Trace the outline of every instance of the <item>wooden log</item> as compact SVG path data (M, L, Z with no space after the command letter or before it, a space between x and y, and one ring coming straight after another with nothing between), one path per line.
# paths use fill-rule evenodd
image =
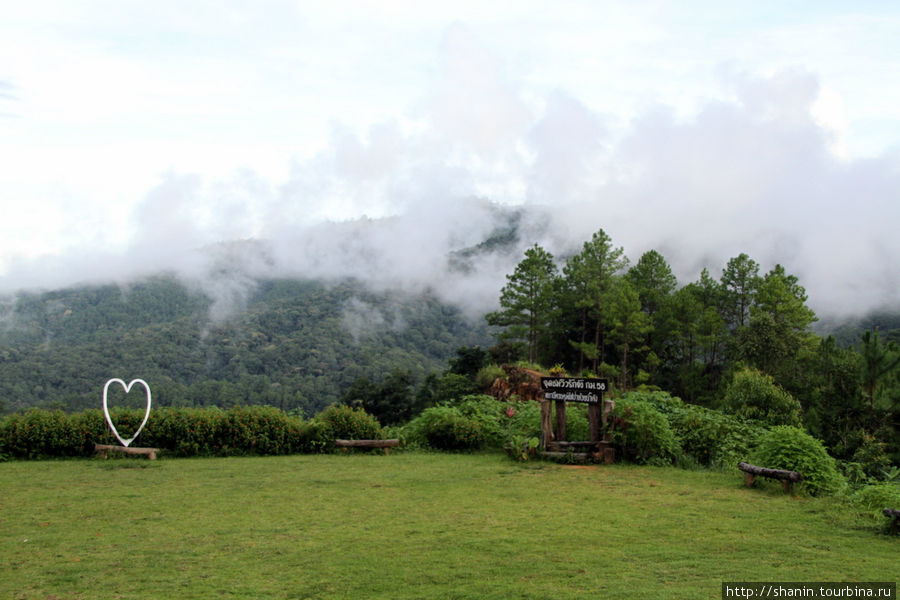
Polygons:
M558 459L562 459L570 457L583 461L595 457L594 453L563 452L550 451L545 451L538 454L542 457Z
M129 447L112 445L99 444L95 444L95 452L104 458L108 458L108 452L119 452L127 455L146 456L150 460L156 460L156 453L160 450L156 448Z
M555 439L561 441L566 439L566 405L565 401L555 401L556 422Z
M602 416L602 408L600 404L589 404L588 407L589 435L589 439L593 442L599 441L600 437Z
M745 462L738 462L738 468L746 473L784 481L795 482L803 482L803 477L801 473L791 471L765 468L749 464Z
M400 443L398 439L368 440L349 440L335 439L335 447L348 448L384 448L399 447Z
M598 450L610 444L608 442L600 441L555 441L547 445L557 447L562 449L573 448L592 448Z
M540 449L544 451L553 440L552 421L552 416L550 408L550 401L545 400L541 402L541 428Z

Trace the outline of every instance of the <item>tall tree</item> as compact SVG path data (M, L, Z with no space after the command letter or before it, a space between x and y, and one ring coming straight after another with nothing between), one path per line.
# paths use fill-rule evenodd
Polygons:
M745 326L749 321L749 313L759 282L759 265L743 252L738 256L730 259L723 270L721 279L723 294L723 315L732 330Z
M538 358L539 342L541 337L546 331L553 305L552 288L554 279L557 275L557 269L552 255L537 244L525 251L525 257L516 267L512 274L507 275L507 284L502 288L500 299L501 310L486 314L488 324L507 328L497 336L501 340L519 340L525 343L529 362L536 362Z
M633 285L638 294L641 304L642 310L652 318L660 309L667 298L675 289L677 285L677 280L664 257L657 250L649 250L642 255L636 264L628 270L626 277Z
M620 358L619 365L620 385L621 389L627 389L636 380L632 373L634 369L629 361L633 352L644 351L649 348L643 343L648 333L652 328L651 320L648 314L641 310L641 302L637 291L627 278L617 278L610 289L612 300L609 307L608 314L610 325L610 336L616 345Z
M894 342L880 343L878 328L873 332L867 331L862 335L860 348L862 357L862 380L863 390L872 410L876 407L876 397L883 383L900 365L900 352Z
M791 380L796 376L791 367L795 365L802 349L808 350L807 355L811 357L817 346L814 334L809 331L809 326L818 319L815 314L805 303L807 299L806 291L799 283L796 276L787 274L783 266L778 264L758 282L754 302L750 309L749 326L738 331L738 343L740 350L740 357L767 373L776 377L780 384L790 387Z
M607 323L605 311L611 299L611 290L613 281L617 274L628 266L628 260L622 247L613 247L611 238L601 229L592 235L592 239L584 243L581 252L568 260L564 268L564 276L568 286L573 292L575 304L581 310L582 324L577 340L572 340L572 345L579 349L583 358L591 359L595 372L603 359L604 334ZM589 343L589 334L593 339Z
M669 312L663 310L667 303L671 301L671 296L677 285L677 280L664 257L657 250L649 250L642 255L636 264L629 269L625 277L631 283L639 298L642 311L647 315L651 326L648 330L644 341L649 350L643 360L643 365L651 377L655 377L666 355L666 341L670 330L676 326Z

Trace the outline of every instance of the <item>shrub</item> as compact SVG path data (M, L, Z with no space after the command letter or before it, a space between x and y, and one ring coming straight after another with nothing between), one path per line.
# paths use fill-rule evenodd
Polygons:
M225 412L215 408L198 409L192 408L165 408L151 413L145 432L140 435L141 444L161 448L177 456L185 457L222 455L231 453L221 441L222 424L226 417Z
M837 467L836 461L828 455L822 443L799 428L784 425L774 427L762 437L759 444L751 457L751 462L762 467L795 471L803 475L804 479L803 485L811 495L831 494L838 491L846 484Z
M728 412L742 417L761 421L769 425L787 425L797 427L802 425L801 415L802 409L800 402L775 383L772 377L754 369L745 368L735 374L724 395L723 408Z
M501 402L488 395L471 395L464 397L461 401L454 405L463 417L478 422L479 426L484 437L484 445L489 447L502 448L508 437L506 423L509 418L507 411L512 403Z
M377 420L360 408L356 409L343 405L333 405L315 417L317 420L327 424L334 439L380 439L381 433L381 426Z
M686 406L680 398L670 395L668 392L643 390L626 392L620 396L620 400L631 401L641 401L649 403L653 406L660 412L666 415L670 414Z
M881 518L883 508L900 509L900 485L889 483L880 483L876 484L868 485L853 493L850 497L851 502L859 509L873 514Z
M540 424L541 412L540 404L537 402L515 402L499 403L503 408L503 417L502 421L505 427L507 440L516 436L520 436L527 439L534 438L539 438L541 434L541 428Z
M426 445L439 450L448 450L452 451L480 449L485 445L487 438L481 422L475 418L466 417L458 407L442 405L426 409L421 415L409 423L406 428L408 440L416 444Z
M239 454L271 455L298 452L319 452L332 447L334 437L330 423L312 421L305 424L300 417L292 417L275 408L263 406L238 406L228 411L212 408L159 408L152 411L145 427L132 445L155 447L176 456L223 456ZM9 416L0 423L0 454L9 458L84 457L93 456L95 443L118 445L101 410L93 410L67 415L59 411L36 410ZM111 418L122 436L131 436L144 418L144 410L122 408L111 411Z
M891 461L886 452L886 444L880 441L873 436L864 434L860 445L854 453L851 459L852 462L859 464L866 477L872 480L878 480L883 479L885 475L891 467Z
M252 454L271 455L286 454L292 451L289 423L291 419L281 410L267 406L236 406L226 413L219 426L218 443L223 454Z
M539 445L539 437L527 437L519 435L515 435L510 437L505 446L504 449L509 456L517 461L524 462L535 456Z
M736 416L694 405L686 405L672 411L667 417L685 455L691 457L700 465L706 466L735 468L737 462L747 459L767 430L759 425L745 422Z
M3 422L0 446L0 452L12 458L34 459L51 457L80 456L84 451L83 439L63 411L57 410L49 411L32 409L22 414L11 415Z
M477 373L474 381L480 391L485 392L489 390L497 378L506 379L507 375L499 365L493 364L482 367Z
M669 464L678 458L680 451L676 438L665 416L650 403L642 400L632 400L625 398L617 400L610 427L613 433L613 442L620 456L640 463Z
M303 423L299 419L295 419L290 423L291 431L292 447L294 452L305 453L323 453L332 449L335 437L330 426L326 423L321 421L313 420Z

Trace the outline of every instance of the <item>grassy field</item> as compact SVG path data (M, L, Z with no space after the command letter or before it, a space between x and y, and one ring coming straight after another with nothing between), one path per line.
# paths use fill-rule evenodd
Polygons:
M501 456L398 453L390 455L344 455L147 461L136 459L0 463L0 598L26 599L363 598L554 598L720 598L721 581L894 581L900 574L900 540L880 534L829 499L784 497L777 486L746 490L739 475L629 466L573 467L541 463L516 464Z

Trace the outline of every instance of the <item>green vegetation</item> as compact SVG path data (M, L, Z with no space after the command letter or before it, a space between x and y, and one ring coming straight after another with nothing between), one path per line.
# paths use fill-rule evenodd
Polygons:
M879 445L888 462L900 467L900 349L894 341L896 329L881 337L878 330L857 333L856 346L841 347L833 337L822 339L811 328L818 318L806 304L806 290L780 263L764 274L754 259L743 253L727 261L717 281L705 268L698 280L680 287L663 256L655 250L646 251L633 266L603 230L597 231L578 254L558 260L538 245L529 248L501 291L499 310L486 316L489 323L503 328L497 333L498 345L489 351L494 361L516 359L559 366L569 373L607 377L614 383L619 393L636 389L666 390L694 405L719 408L764 426L787 425L804 428L820 439L836 458L854 463L864 445ZM630 445L633 457L642 462L668 454L666 447L646 448L627 437L639 435L636 430L617 438ZM639 406L632 407L635 419L654 419ZM860 466L871 478L876 469L868 463Z
M37 407L75 411L98 406L99 389L109 377L142 377L151 384L155 406L203 407L216 406L225 409L241 404L265 404L311 416L337 401L356 379L365 378L380 385L389 372L405 373L406 385L416 385L430 373L440 370L458 347L482 344L490 340L484 325L475 326L464 314L426 294L411 295L396 290L377 294L352 281L332 282L277 280L261 281L247 288L247 297L235 297L227 315L222 299L215 301L175 280L161 277L135 283L124 289L113 285L38 293L22 293L0 305L0 407L12 412Z
M25 600L52 598L241 598L257 600L297 598L452 598L465 599L626 598L719 599L721 581L744 581L751 572L773 581L880 581L896 579L898 540L874 533L885 519L852 513L832 498L790 498L774 486L746 489L740 475L646 467L569 467L542 463L518 465L499 455L398 453L387 456L359 454L322 456L160 460L126 459L0 463L0 559L7 567L0 581L0 596Z
M803 485L811 494L825 494L838 492L845 483L837 469L836 461L828 455L821 442L796 427L781 425L773 428L762 437L751 458L755 464L765 465L769 468L789 470L802 473L804 478Z

